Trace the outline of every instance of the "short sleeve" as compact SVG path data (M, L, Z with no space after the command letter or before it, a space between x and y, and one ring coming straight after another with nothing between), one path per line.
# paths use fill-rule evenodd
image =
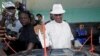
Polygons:
M28 35L29 39L28 37L29 40L28 41L33 43L37 43L38 42L37 35L36 36L34 29L33 31L33 27L32 26L29 30L28 34L29 36Z

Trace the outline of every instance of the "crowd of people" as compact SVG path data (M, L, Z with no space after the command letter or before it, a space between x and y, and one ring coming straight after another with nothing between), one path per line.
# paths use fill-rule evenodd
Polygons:
M36 15L37 19L36 21L34 15L27 10L24 5L17 1L15 4L11 2L7 2L3 3L4 7L4 9L2 13L2 20L0 22L0 39L1 37L5 39L6 39L6 40L9 44L16 52L25 51L29 51L34 49L38 49L47 48L47 47L53 49L71 48L75 47L73 43L75 39L78 39L82 45L84 43L87 37L87 32L84 28L84 25L80 25L80 28L76 29L76 34L77 36L74 40L74 37L72 33L71 29L68 23L63 20L63 15L66 11L63 8L61 4L54 4L52 9L50 13L50 19L51 17L50 21L46 22L43 22L43 15L39 13L39 14ZM10 48L5 45L4 46L4 42L3 44L1 43L5 41L3 40L1 40L0 44L2 47L1 46L2 52L3 52L7 55L9 55L14 54L14 53ZM44 45L43 41L45 37L46 41L45 39L46 44L45 42L46 45ZM1 30L1 29L5 31L3 33ZM4 55L3 53L2 55Z

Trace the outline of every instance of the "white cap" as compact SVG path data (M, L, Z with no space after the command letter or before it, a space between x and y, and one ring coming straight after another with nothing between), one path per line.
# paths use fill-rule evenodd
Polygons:
M8 2L3 2L2 5L3 8L14 7L16 6L10 1Z
M61 14L65 13L65 11L62 6L61 4L54 4L53 7L52 11L49 13L54 14Z

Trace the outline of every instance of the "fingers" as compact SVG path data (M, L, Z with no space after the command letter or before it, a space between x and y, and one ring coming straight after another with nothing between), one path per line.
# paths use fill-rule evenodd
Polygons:
M11 41L12 39L14 42L17 38L16 37L12 37Z
M9 40L13 40L14 42L17 38L16 37L12 37L9 35L5 34L5 37Z

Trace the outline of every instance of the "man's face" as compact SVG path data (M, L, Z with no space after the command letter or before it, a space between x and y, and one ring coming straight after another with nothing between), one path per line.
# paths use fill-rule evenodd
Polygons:
M79 26L80 29L83 29L84 27L83 23L82 25L81 23Z
M57 23L61 23L62 21L62 14L53 14L54 19Z
M37 16L38 20L40 20L41 22L42 18L41 16Z
M11 7L13 8L6 8L8 14L10 15L14 15L16 11L15 8Z

